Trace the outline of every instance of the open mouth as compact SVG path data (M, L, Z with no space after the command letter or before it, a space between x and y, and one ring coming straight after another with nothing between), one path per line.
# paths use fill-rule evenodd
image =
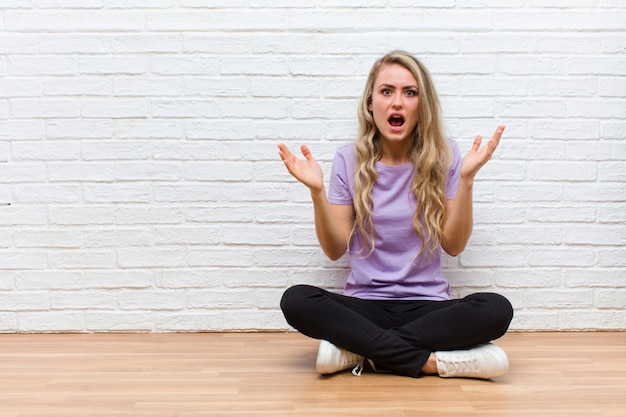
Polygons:
M389 117L388 122L391 126L396 127L401 127L404 123L405 122L404 118L400 115L393 115Z

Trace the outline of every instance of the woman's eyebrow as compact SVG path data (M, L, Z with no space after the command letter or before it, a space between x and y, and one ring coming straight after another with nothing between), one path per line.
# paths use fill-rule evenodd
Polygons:
M397 86L390 84L384 83L378 86L380 87L377 88L386 88L395 89L396 87ZM401 88L403 89L418 89L418 86L416 85L407 85L403 87Z

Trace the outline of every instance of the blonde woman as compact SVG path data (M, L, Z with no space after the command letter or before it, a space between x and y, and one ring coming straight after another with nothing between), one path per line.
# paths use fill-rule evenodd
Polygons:
M492 157L505 127L499 126L490 141L481 148L481 136L475 138L471 151L462 159L456 143L445 137L438 97L428 71L419 60L404 51L394 51L379 59L371 69L359 107L359 131L356 142L339 148L334 158L327 196L324 186L322 170L306 146L300 147L305 160L299 159L283 144L279 144L279 154L290 174L310 189L314 210L316 234L323 251L333 261L348 253L351 269L343 294L336 294L314 286L296 285L285 291L280 305L288 323L305 335L321 340L316 367L322 375L353 368L353 374L360 375L366 360L374 370L415 377L428 374L449 377L493 378L505 374L509 367L506 352L490 342L506 334L514 311L506 297L492 293L473 294L461 299L451 299L448 283L441 270L441 250L453 256L463 252L472 231L472 187L477 172Z

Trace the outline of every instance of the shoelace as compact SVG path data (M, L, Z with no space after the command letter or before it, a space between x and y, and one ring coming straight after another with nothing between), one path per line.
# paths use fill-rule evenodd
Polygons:
M445 373L449 373L452 371L458 373L462 373L471 372L475 371L475 363L473 359L469 357L463 360L456 360L448 362L449 361L442 361L445 366Z
M364 360L361 360L352 370L352 374L355 376L360 377L364 368Z
M352 374L356 376L360 376L363 370L365 358L351 352L341 349L342 354L340 358L341 363L350 366L348 365L352 363L356 363L356 366L352 370Z

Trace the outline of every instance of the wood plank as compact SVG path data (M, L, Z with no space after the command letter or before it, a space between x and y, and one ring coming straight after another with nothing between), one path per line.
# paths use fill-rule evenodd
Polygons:
M87 334L0 334L0 417L92 417L143 416L177 417L220 416L272 417L289 416L384 416L395 417L418 416L569 416L592 416L607 417L626 416L626 332L593 333L510 333L497 342L509 355L511 367L507 375L490 381L425 377L416 379L366 372L359 378L346 373L323 377L315 374L314 365L318 342L295 333Z

